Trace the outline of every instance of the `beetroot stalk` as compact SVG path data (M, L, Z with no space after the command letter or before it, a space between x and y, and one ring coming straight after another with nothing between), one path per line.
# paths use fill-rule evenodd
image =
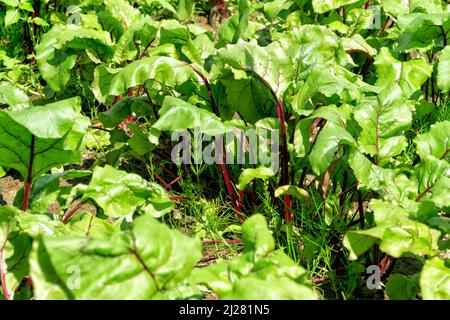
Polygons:
M226 187L227 190L232 202L233 208L239 212L235 215L239 220L244 221L244 217L240 213L242 210L241 204L239 200L235 198L235 195L233 189L231 180L228 173L227 167L225 163L224 151L222 146L222 150L218 150L220 149L218 144L216 144L216 152L218 152L219 160L219 164ZM211 86L208 80L204 74L194 66L190 65L194 72L201 78L203 82L206 87L213 112L219 117L219 110L214 98Z
M9 292L7 288L6 279L6 273L3 266L3 246L0 250L0 272L3 294L6 300L10 300L10 296Z
M281 124L282 151L281 158L282 156L282 170L281 185L287 185L289 176L288 171L288 164L289 158L287 147L286 130L284 118L284 112L281 100L277 99L276 105L277 109L277 115L280 120ZM291 207L291 197L288 195L284 195L284 217L285 221L289 222L293 222L293 216L290 211Z
M30 156L29 160L27 176L24 191L24 193L22 205L22 211L26 211L28 207L30 194L32 183L32 174L34 158L35 138L34 134L33 136L32 134L30 149Z

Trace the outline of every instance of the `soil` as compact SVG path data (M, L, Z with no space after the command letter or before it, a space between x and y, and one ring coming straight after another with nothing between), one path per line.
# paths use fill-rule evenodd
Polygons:
M17 179L12 176L7 176L0 178L0 205L12 205L14 201L14 199L17 193L23 186L23 182L18 179Z

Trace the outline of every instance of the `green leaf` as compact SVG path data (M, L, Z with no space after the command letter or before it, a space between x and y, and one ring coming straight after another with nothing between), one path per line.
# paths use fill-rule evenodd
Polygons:
M14 24L18 22L20 18L20 11L17 9L7 9L5 17L5 27L7 27Z
M103 210L106 216L116 218L120 218L129 215L133 215L136 211L141 213L150 215L154 217L160 217L173 209L173 204L164 189L156 183L149 183L138 175L115 169L111 166L95 167L90 183L85 191L81 202L92 198Z
M145 97L126 97L120 101L115 104L108 110L99 114L99 120L103 123L104 127L109 128L113 128L118 125L129 116L132 114L133 110L141 108L148 108L150 107L148 99Z
M292 1L282 0L275 0L264 3L263 11L266 17L269 21L273 21L278 15L281 11L286 10L290 8L292 4Z
M13 108L21 108L30 106L30 102L27 94L13 85L7 82L0 82L0 104L4 104L8 105Z
M376 242L381 241L380 249L390 255L397 258L406 253L412 253L420 256L425 255L435 255L438 251L438 241L440 238L440 232L420 222L415 221L408 218L409 210L398 205L395 205L390 202L374 199L369 203L374 212L377 226L373 228L361 231L351 231L346 234L344 238L344 244L350 251L350 258L354 259L369 249Z
M218 50L217 55L211 69L211 79L219 78L223 73L227 71L229 66L235 69L253 73L264 80L268 86L277 96L281 95L287 87L290 79L295 71L291 62L287 59L278 59L286 55L281 47L275 41L266 47L260 47L254 39L249 42L245 42L240 39L236 44L227 46Z
M18 210L12 207L6 206L4 207L0 207L0 249L5 244L9 237L11 233L17 230L18 229L17 220L16 218Z
M239 39L248 38L255 33L254 23L248 19L250 12L250 7L247 0L238 0L237 12L228 19L221 23L217 31L218 35L217 47L219 48L223 47L228 44L233 44L237 43Z
M131 131L133 135L128 141L129 145L136 154L140 156L143 156L153 150L153 145L159 143L151 140L155 137L152 132L148 133L142 130L139 125L135 124L129 124L128 126ZM156 130L159 138L160 132Z
M89 120L80 114L81 102L79 98L72 98L41 106L32 107L18 110L0 110L0 165L7 168L13 168L19 171L26 180L28 176L28 167L33 165L31 173L33 179L45 173L50 169L58 165L72 163L79 161L81 148L86 130L89 124Z
M117 42L115 46L112 61L119 65L128 60L133 60L140 53L136 47L136 43L138 42L142 48L146 48L156 37L157 32L157 28L149 18L148 20L140 21L128 27L121 36Z
M187 129L195 129L200 131L200 133L205 133L210 135L223 134L232 128L225 124L224 124L219 117L207 110L196 107L185 101L171 96L165 96L162 107L159 111L160 117L153 125L153 127L160 131L183 131Z
M262 84L257 80L250 77L239 79L235 79L232 74L228 74L221 77L220 81L220 85L224 87L225 91L225 95L221 95L217 98L220 114L222 119L231 119L237 111L246 122L254 123L263 118L270 115L271 109L274 109L270 91Z
M159 43L162 45L166 44L181 45L186 44L190 39L190 33L188 28L176 20L163 20L160 25L159 38Z
M394 169L390 169L382 168L374 164L362 154L359 152L353 152L349 158L349 162L350 166L353 170L355 175L359 182L359 187L374 190L380 190L393 183L394 179L397 174Z
M313 67L306 80L298 92L293 98L292 105L297 114L302 115L310 115L314 106L308 103L315 95L320 94L329 97L336 95L344 97L345 93L349 91L356 92L358 95L362 88L356 86L356 77L346 69L340 66L333 64L325 68L319 67Z
M103 130L97 129L88 129L87 133L86 134L86 147L87 149L96 150L101 150L108 147L110 144L110 136L109 132Z
M143 19L142 15L139 10L132 5L129 1L125 0L105 0L104 2L107 9L110 14L119 22L127 27L132 25Z
M375 59L374 63L377 71L377 85L381 88L389 88L386 90L392 90L390 89L393 85L397 85L400 87L406 98L409 98L415 91L420 89L421 85L431 76L433 66L422 58L415 59L408 61L400 61L394 58L386 47L383 47Z
M372 57L376 55L377 53L376 49L375 49L369 45L363 37L359 34L355 34L348 38L346 37L341 39L342 44L346 52L347 51L354 51L367 53L368 55Z
M450 268L448 264L448 260L445 261L437 257L435 257L426 261L421 273L420 278L420 283L422 298L426 300L450 300Z
M313 207L311 199L309 194L307 190L298 187L293 185L285 185L279 187L275 190L274 195L275 197L279 197L283 195L289 195L298 198L302 201L302 203L311 208Z
M195 4L195 2L191 0L180 0L178 1L177 12L178 16L183 22L183 20L187 20L191 18L194 12Z
M345 144L345 145L356 146L356 143L352 136L342 127L332 122L328 122L320 132L317 138L309 156L309 161L314 172L319 175L323 173L329 166L334 158L339 146Z
M450 149L450 121L444 121L433 124L428 132L417 136L414 140L417 147L416 149L421 159L425 159L429 156L432 156L438 159L446 160L448 156Z
M244 242L244 253L230 261L221 261L203 268L194 269L189 279L190 284L204 284L224 299L317 299L317 295L311 287L305 283L305 270L292 260L282 251L274 251L275 244L264 218L259 214L255 214L245 221L242 227ZM271 285L271 290L267 290L267 284Z
M428 199L434 202L439 207L443 207L450 206L450 194L448 191L450 187L450 164L443 160L439 160L430 156L422 160L420 165L416 168L415 173L418 183L418 196L415 201L422 199Z
M411 33L426 32L428 28L429 35L430 37L430 29L434 26L442 26L448 23L450 16L450 12L446 11L445 12L427 13L412 13L407 15L403 15L398 18L398 25L400 29L404 32Z
M366 232L362 233L355 231L350 231L345 234L343 240L343 245L350 251L349 258L351 260L355 260L362 254L371 248L377 241L376 237L374 235L378 234L378 229L374 229L372 228L370 233Z
M79 212L72 218L71 218L67 224L71 230L71 234L83 236L91 236L98 239L109 239L113 237L118 231L114 226L88 212Z
M43 19L39 17L34 17L33 20L34 23L39 26L44 27L49 27L50 25Z
M109 99L107 98L110 97L109 92L112 80L117 73L121 71L121 69L116 69L110 68L103 64L101 64L95 68L94 73L94 78L91 85L91 89L94 95L99 102L103 103L112 102L113 98Z
M0 260L5 277L5 283L2 285L6 286L11 299L14 299L15 292L29 271L28 258L31 247L32 240L30 236L34 236L36 233L40 233L44 230L49 233L56 234L57 232L53 225L45 215L34 215L29 213L25 213L15 208L8 206L0 207L0 256L3 256Z
M36 47L36 60L41 74L54 91L59 91L63 90L69 80L71 75L70 71L75 67L77 58L87 48L94 50L102 58L107 59L112 53L110 34L107 32L90 29L85 28L71 24L72 25L54 25L51 30L43 35L39 43Z
M36 299L147 299L157 296L158 291L163 292L168 289L179 286L189 274L194 266L201 258L201 246L200 241L186 237L178 231L169 229L167 226L148 216L143 216L136 219L133 223L131 231L121 233L107 240L82 237L42 237L34 242L30 261L34 292Z
M129 88L143 84L148 80L156 81L167 86L173 86L182 84L189 81L199 83L203 83L201 77L195 73L193 69L187 63L168 57L148 57L130 64L125 67L112 78L109 90L109 95L117 96L127 92Z
M189 40L186 44L182 46L182 50L183 54L187 56L192 63L195 63L200 66L204 64L204 61L216 51L214 44L209 35L205 33L199 35L193 40Z
M439 61L437 65L437 84L440 89L445 93L449 91L450 89L450 76L449 78L450 70L450 46L446 46L439 54Z
M69 187L65 187L61 186L61 179L73 179L85 177L91 175L91 171L75 170L68 170L61 173L45 175L35 180L31 188L29 198L28 208L33 211L41 213L46 212L49 206L59 202L61 196L68 193L73 188ZM23 188L18 191L14 200L14 205L19 208L23 200L23 195L24 191Z
M271 232L269 231L267 223L264 217L260 213L252 216L243 223L242 228L242 233L244 241L244 250L254 252L256 257L262 257L275 249L275 243L272 236Z
M402 133L411 127L412 119L412 115L406 100L400 99L392 101L383 101L379 95L376 99L372 97L363 99L361 101L355 109L354 117L362 129L358 139L359 147L361 151L374 157L378 163L383 163L383 160L388 159L402 152L407 146L407 139Z
M224 300L315 300L315 295L313 289L298 284L294 281L289 279L275 279L273 280L252 278L244 279L239 280L234 284L233 289L230 293L224 296ZM270 287L270 290L266 289Z
M443 9L441 0L418 0L407 2L402 1L404 0L383 0L381 4L386 12L391 15L395 17L402 15L408 15L416 11L424 11L428 13L435 13L442 12Z
M23 10L25 10L29 12L34 12L33 6L32 6L30 2L25 1L21 0L19 4L19 8Z
M271 177L275 175L275 174L272 168L268 168L263 166L261 166L257 168L250 168L244 169L241 173L239 177L239 182L237 186L238 189L243 190L245 187L247 185L255 179L266 179Z
M407 276L399 274L393 274L388 277L386 285L386 291L388 296L390 300L414 300L419 292L419 286L418 279L417 275L411 276Z
M8 6L16 8L14 7L17 7L19 4L19 0L0 0L2 2Z
M339 8L339 7L348 5L360 1L358 0L313 0L312 3L315 12L321 14L331 10Z
M175 9L168 1L164 0L146 0L145 2L149 5L151 5L155 3L160 4L162 8L171 12L175 15L177 15L177 11Z

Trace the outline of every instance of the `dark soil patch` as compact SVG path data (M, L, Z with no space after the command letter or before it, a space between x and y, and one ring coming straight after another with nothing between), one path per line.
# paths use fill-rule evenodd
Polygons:
M422 264L419 260L411 258L402 258L396 260L392 270L392 274L400 274L408 276L418 273L421 269L422 268Z

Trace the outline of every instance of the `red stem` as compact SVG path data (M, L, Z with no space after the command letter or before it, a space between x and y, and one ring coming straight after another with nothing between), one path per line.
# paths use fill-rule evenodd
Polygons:
M241 209L239 202L235 200L234 192L232 186L225 163L221 163L224 161L220 161L219 166L221 170L224 180L227 190L231 199L233 208L240 213ZM236 216L239 220L244 221L244 217L239 213L237 213Z
M177 177L167 184L170 189L172 185L177 182L183 177L181 176L179 176Z
M347 52L345 53L357 53L367 56L368 58L372 58L372 56L367 52L361 50L355 49L350 49L345 51Z
M153 172L153 176L159 180L167 189L170 189L170 187L166 181L157 174L158 173Z
M7 288L6 279L6 273L3 267L3 246L0 250L0 273L3 291L3 293L5 297L6 300L10 300L10 296Z
M391 21L391 17L388 17L382 27L379 33L381 34L382 33L388 28L392 20Z
M69 211L62 217L61 222L65 224L66 223L74 216L84 203L85 202L80 201L77 205L74 206L72 210Z
M35 138L34 134L32 136L30 148L30 156L29 160L28 169L26 180L22 205L22 211L26 211L28 207L29 202L29 198L32 184L32 174L34 158Z
M243 242L242 240L238 239L232 239L230 240L203 240L202 243L205 244L218 244L222 243L233 244L242 244Z
M216 152L218 152L219 160L219 166L221 170L222 174L227 190L232 202L233 208L239 212L235 215L240 221L244 221L244 217L240 213L242 209L239 199L236 200L233 189L232 185L225 162L223 149L219 150L218 144L216 144ZM213 112L219 117L219 111L213 95L211 86L208 80L204 74L199 70L193 66L189 65L198 76L200 76L206 87L208 92L208 96L210 101Z
M121 96L119 95L117 96L115 96L115 97L112 104L114 105L115 104L121 100Z
M223 0L218 0L217 6L216 7L218 11L220 11L222 18L227 18L228 16L227 9L226 11L227 3Z
M321 278L315 278L311 279L311 282L314 284L316 284L324 282L326 279L327 278L323 277Z
M288 162L289 160L288 155L286 133L285 120L283 106L281 100L277 99L276 103L276 107L277 115L280 120L281 124L282 151L281 158L282 156L282 170L281 185L288 185ZM284 217L285 221L289 222L293 222L293 216L290 211L291 205L291 197L288 195L284 195Z

